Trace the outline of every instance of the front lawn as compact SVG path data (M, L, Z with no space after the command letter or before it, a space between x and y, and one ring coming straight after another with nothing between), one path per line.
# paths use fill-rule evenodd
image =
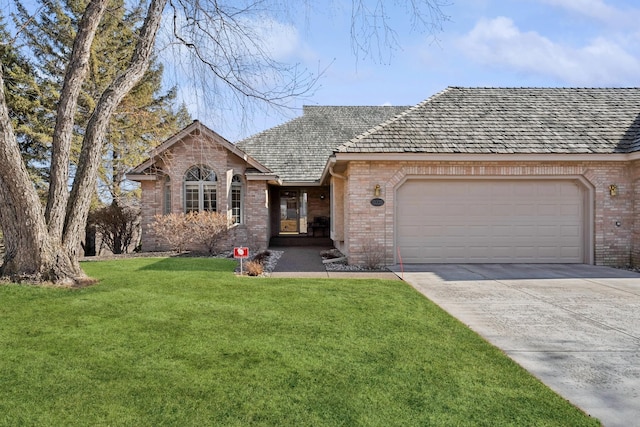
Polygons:
M279 279L235 277L233 260L186 258L151 258L85 263L86 273L101 280L100 284L80 290L71 290L10 285L0 286L0 425L227 426L378 426L529 425L587 426L599 424L560 398L501 353L401 281Z

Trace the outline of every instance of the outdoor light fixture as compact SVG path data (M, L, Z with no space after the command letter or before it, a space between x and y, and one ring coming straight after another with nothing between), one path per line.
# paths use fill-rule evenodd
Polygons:
M609 192L611 197L617 196L618 188L616 184L612 184L610 185L609 186Z
M381 188L379 184L376 184L375 188L374 189L374 196L376 197L380 197L381 193Z

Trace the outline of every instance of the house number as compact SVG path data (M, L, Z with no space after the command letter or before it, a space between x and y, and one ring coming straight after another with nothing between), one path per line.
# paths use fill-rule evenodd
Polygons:
M375 198L370 201L371 205L376 206L381 206L385 203L383 199L379 198Z

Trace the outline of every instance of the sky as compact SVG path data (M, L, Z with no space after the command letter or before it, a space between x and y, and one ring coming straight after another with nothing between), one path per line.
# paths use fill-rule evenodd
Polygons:
M639 87L640 83L640 4L637 0L430 0L442 4L440 10L448 18L437 22L439 29L432 32L414 25L413 15L405 8L407 3L424 3L428 0L309 0L273 1L265 0L265 4L283 4L283 9L275 14L270 6L251 16L256 35L275 60L305 70L318 80L305 95L288 100L284 109L251 102L240 109L228 92L198 65L180 61L185 53L172 36L170 7L167 12L157 43L158 59L165 65L164 80L165 88L178 87L177 102L186 104L191 115L230 141L234 142L302 115L303 105L414 105L451 86L478 87ZM352 6L359 3L382 6L394 32L395 44L391 47L382 40L379 50L372 36L359 37L359 42L373 41L367 53L354 53L352 31ZM0 1L11 12L12 2ZM227 0L232 4L241 4L242 0ZM262 1L250 1L260 7ZM261 78L270 79L268 71Z
M442 30L435 32L412 30L410 17L400 1L384 1L391 24L397 32L397 46L393 49L384 48L368 56L353 54L351 34L351 0L326 0L327 7L314 6L282 22L273 17L266 37L277 60L302 66L313 72L322 71L314 90L303 97L292 99L286 110L258 109L245 115L233 110L220 109L185 86L180 88L179 99L187 104L192 116L233 142L301 115L302 105L414 105L451 86L480 87L638 87L640 82L640 4L635 0L478 0L452 1L440 9L449 18L441 23Z

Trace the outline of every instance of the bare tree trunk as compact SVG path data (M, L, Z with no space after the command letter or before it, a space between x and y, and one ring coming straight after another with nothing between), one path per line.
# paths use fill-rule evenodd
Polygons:
M78 264L69 258L60 245L55 243L49 236L41 204L22 159L9 116L4 91L4 79L0 68L0 218L5 240L5 255L0 274L19 280L23 278L30 280L60 282L78 280L85 277Z
M68 188L69 172L69 154L73 136L74 116L76 112L79 94L88 69L91 47L96 32L109 0L92 0L88 5L79 25L65 77L56 114L56 123L53 135L51 167L50 173L49 192L45 214L51 236L55 239L62 239L63 228L69 194Z
M95 188L105 134L112 114L122 99L142 78L148 67L153 50L156 36L162 17L162 12L168 0L152 0L143 26L138 37L138 41L129 68L113 82L102 95L88 123L84 139L77 170L67 208L63 239L64 247L71 258L77 257L80 247L80 243L86 224L92 196Z
M87 219L91 197L95 188L103 141L108 123L113 112L122 99L143 76L148 66L156 36L167 0L152 0L129 68L113 82L100 99L86 129L78 169L70 196L67 192L69 149L73 128L73 116L75 112L79 87L82 82L92 41L107 0L92 0L78 30L79 35L74 46L58 113L56 129L57 142L54 148L55 170L52 164L52 189L45 214L21 156L9 115L4 92L4 81L0 68L0 220L5 237L6 251L0 274L17 279L23 277L30 281L76 282L88 280L78 263L80 243ZM49 228L46 219L50 220Z

